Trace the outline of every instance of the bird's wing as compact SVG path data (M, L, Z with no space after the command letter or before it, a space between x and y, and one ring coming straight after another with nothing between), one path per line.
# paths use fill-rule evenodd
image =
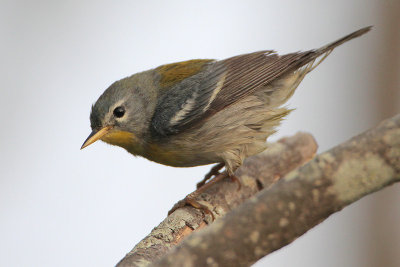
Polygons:
M210 61L204 64L199 72L186 78L172 86L160 99L158 103L152 119L151 126L152 133L161 136L167 136L172 134L176 134L198 123L228 106L253 93L258 88L266 85L283 74L289 71L293 71L311 60L307 55L311 55L313 51L294 53L280 56L273 51L260 51L252 53L237 56L220 61Z
M312 62L317 58L324 55L321 61L336 47L369 31L372 27L367 27L354 32L318 49L287 54L281 56L273 51L261 51L237 56L220 61L206 60L195 60L161 66L161 86L169 87L157 104L151 123L151 133L161 137L179 133L199 123L230 105L253 93L259 88L264 86L283 75L290 73Z

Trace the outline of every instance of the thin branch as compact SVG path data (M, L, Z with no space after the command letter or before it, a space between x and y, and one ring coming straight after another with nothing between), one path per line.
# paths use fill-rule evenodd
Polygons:
M206 228L190 235L158 262L151 266L248 266L264 256L288 244L331 215L364 196L381 189L400 180L400 114L383 122L377 127L362 134L328 151L317 156L307 164L291 172L270 188L261 192Z
M240 169L235 174L240 180L242 185L240 190L237 190L237 184L232 182L228 179L217 183L203 193L198 201L207 206L213 211L217 218L223 216L230 211L261 190L269 187L289 172L309 161L315 154L317 149L317 145L311 135L304 133L299 133L292 137L282 139L275 143L269 145L269 149L258 155L248 158ZM146 237L131 250L120 262L117 266L146 266L169 252L170 248L175 246L194 231L202 228L207 225L206 219L211 220L208 215L205 219L203 214L200 210L189 207L185 207L177 210L169 216Z

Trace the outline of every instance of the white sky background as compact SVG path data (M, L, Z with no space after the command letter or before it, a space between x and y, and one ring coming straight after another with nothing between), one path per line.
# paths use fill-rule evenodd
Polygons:
M224 58L243 53L266 49L275 49L282 53L316 48L364 26L375 25L372 32L337 49L305 79L289 102L289 106L297 108L288 118L273 139L303 131L312 132L323 151L375 125L382 118L377 111L377 89L380 85L377 74L391 70L378 69L383 38L388 26L400 29L400 25L383 24L383 12L398 7L397 1L360 0L354 1L231 1L224 1L102 1L0 1L0 76L0 121L2 128L0 135L0 266L113 266L163 218L174 203L189 193L208 170L209 166L184 169L168 167L133 157L122 149L97 142L81 152L79 147L90 132L89 115L91 105L112 82L137 72L175 61L197 58ZM260 261L256 266L375 266L382 259L387 259L386 266L399 266L400 234L396 226L400 220L398 184L375 195L364 199L332 217L287 247ZM374 206L375 200L392 195L393 208ZM377 216L386 222L383 232L376 234ZM400 99L398 92L390 97Z

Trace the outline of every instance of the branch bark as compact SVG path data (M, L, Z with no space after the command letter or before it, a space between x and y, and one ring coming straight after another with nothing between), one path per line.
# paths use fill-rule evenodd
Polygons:
M400 114L383 122L377 127L362 134L328 151L317 156L307 164L291 172L269 189L264 190L201 231L196 232L189 236L153 266L248 266L264 256L290 243L333 213L338 211L364 196L400 180Z
M240 180L242 185L240 190L237 190L237 184L232 182L228 179L215 184L201 195L201 199L196 199L202 204L206 205L215 214L216 218L221 217L261 190L268 188L286 174L307 162L315 155L317 149L317 145L314 139L310 134L302 133L298 133L292 137L284 138L275 143L269 145L269 148L265 152L246 159L243 165L235 174ZM162 222L146 237L139 243L118 263L117 267L138 266L146 266L168 253L170 249L175 246L194 231L203 228L211 218L205 217L201 211L192 207L187 206L177 210L169 216Z

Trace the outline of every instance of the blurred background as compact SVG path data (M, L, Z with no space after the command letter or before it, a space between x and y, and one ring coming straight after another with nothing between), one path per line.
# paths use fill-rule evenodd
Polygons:
M195 58L223 58L264 49L275 49L281 53L316 48L362 27L375 25L371 32L338 48L304 80L288 105L297 110L289 116L272 140L301 131L312 132L319 144L322 152L377 124L381 120L400 112L400 0L273 1L29 1L2 0L0 8L1 67L0 107L0 266L113 266L138 242L163 220L174 203L191 192L210 166L182 169L163 166L130 155L122 149L99 142L80 152L79 147L90 132L89 115L91 105L112 82L137 72L171 62ZM397 184L361 200L331 217L288 246L259 261L255 266L400 266L400 185Z

